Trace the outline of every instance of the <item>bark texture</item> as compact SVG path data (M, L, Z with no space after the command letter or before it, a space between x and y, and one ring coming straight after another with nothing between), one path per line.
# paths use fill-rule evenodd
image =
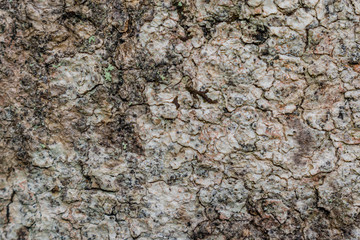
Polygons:
M360 239L360 1L356 0L0 0L0 239L169 239L173 240L202 239L214 240L241 239Z

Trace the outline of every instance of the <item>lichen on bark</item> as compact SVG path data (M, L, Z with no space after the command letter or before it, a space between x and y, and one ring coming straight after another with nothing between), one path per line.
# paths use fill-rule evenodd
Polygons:
M360 4L354 0L282 0L0 0L0 239L258 239L360 239L359 216L360 130Z

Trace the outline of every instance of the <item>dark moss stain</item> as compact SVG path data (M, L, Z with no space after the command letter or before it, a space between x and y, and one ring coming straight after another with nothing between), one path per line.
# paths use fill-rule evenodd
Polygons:
M209 220L199 223L191 233L190 238L194 240L207 239L270 239L267 230L261 229L257 229L257 226L242 221L232 220L222 220L217 217L217 218L213 220Z
M23 226L23 227L20 228L17 232L17 240L27 240L28 238L29 231L28 228L27 228Z
M207 221L199 224L193 231L191 237L191 239L195 240L202 239L203 239L211 235L212 233L210 223Z
M188 84L187 86L186 84L186 90L189 91L190 94L196 99L198 99L198 96L201 96L204 100L205 101L211 104L213 104L217 103L217 100L213 100L206 95L207 92L208 94L208 90L202 91L197 90L192 87L192 86Z
M264 43L269 37L269 29L264 25L257 25L256 28L256 34L255 32L254 37L259 44L262 43Z
M213 30L212 28L205 25L203 25L201 26L203 33L204 37L208 40L210 40L212 38Z
M269 37L269 29L264 22L258 20L254 21L256 20L245 20L241 21L242 25L242 34L248 38L251 39L251 43L256 44L254 45L259 45L265 42Z
M189 27L187 22L191 17L187 8L186 4L178 0L173 0L172 2L174 10L175 8L179 16L179 23L181 27L185 30L185 36L179 37L181 41L186 41L191 38L190 34L189 30L188 32Z
M148 82L160 83L167 84L170 76L169 70L172 68L176 67L184 62L181 56L170 51L167 51L165 58L160 62L157 63L150 58L149 54L142 52L138 52L136 61L137 63L137 67L141 69L140 75Z
M113 147L122 149L126 152L133 152L142 155L144 154L144 150L140 139L138 135L135 131L134 125L130 123L126 122L126 115L119 115L114 117L112 122L106 124L98 129L98 131L104 138L100 144L106 147Z
M355 65L360 63L360 54L359 50L354 50L357 52L352 52L349 58L348 59L348 63L352 65Z

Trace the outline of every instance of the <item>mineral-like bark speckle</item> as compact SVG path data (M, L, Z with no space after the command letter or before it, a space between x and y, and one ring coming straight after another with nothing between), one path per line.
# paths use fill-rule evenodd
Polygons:
M179 239L237 240L242 239L360 239L360 2L355 0L8 0L0 0L0 239Z

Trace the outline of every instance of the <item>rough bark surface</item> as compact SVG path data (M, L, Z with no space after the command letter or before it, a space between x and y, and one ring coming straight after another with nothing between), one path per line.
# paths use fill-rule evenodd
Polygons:
M360 239L360 1L356 0L0 0L0 239L212 239Z

